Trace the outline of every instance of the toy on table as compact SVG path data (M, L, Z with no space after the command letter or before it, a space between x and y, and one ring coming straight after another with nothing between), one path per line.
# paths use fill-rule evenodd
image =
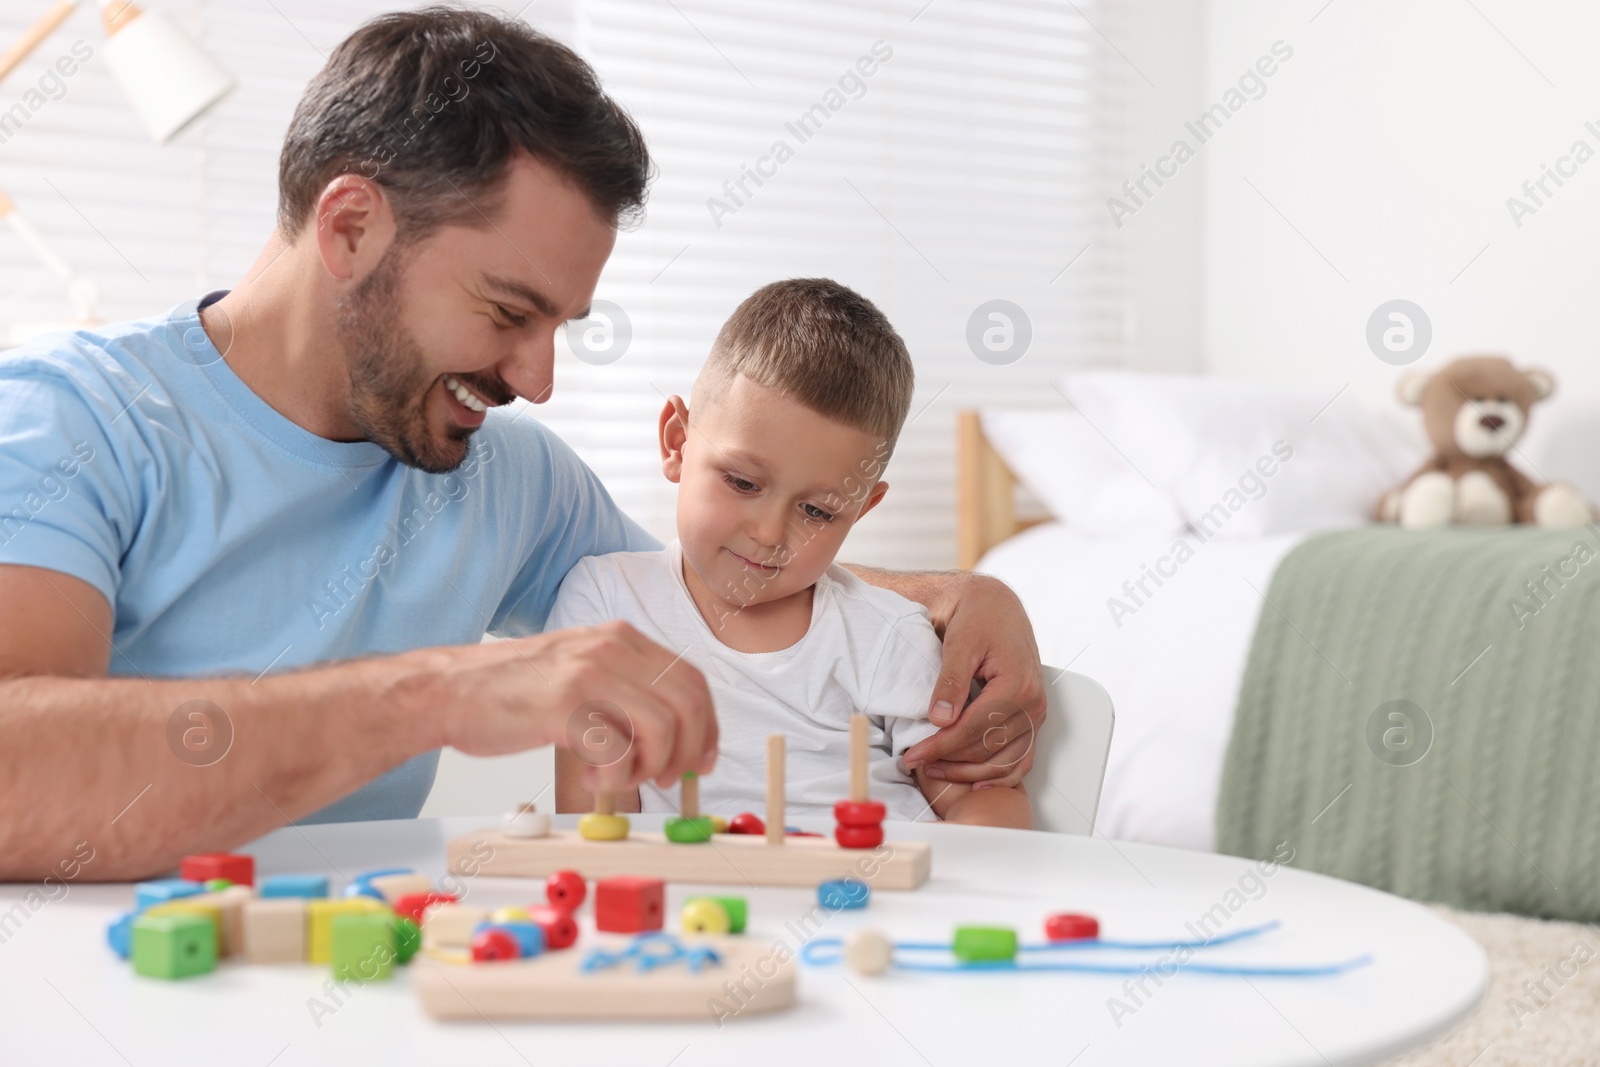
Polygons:
M728 896L701 896L691 898L686 901L680 914L680 922L685 933L698 934L738 934L744 932L746 926L747 906L744 897Z
M629 833L628 817L615 813L614 796L595 794L594 811L581 817L577 831L553 830L545 837L515 837L500 829L485 829L458 837L448 844L448 869L454 873L471 876L510 877L545 877L564 869L576 869L598 879L619 875L648 877L666 882L814 887L825 881L853 878L881 889L915 889L927 881L931 867L931 846L923 841L895 841L885 848L882 823L886 809L867 795L869 749L866 718L858 715L851 723L851 795L834 809L839 825L832 839L787 833L784 820L785 741L781 733L768 736L766 820L744 813L730 821L727 834L712 836L709 820L698 812L698 777L684 778L680 816L667 822L666 833ZM683 847L706 842L710 847Z
M537 811L534 802L525 802L502 818L502 829L508 836L524 838L534 838L546 836L550 832L551 821L548 813Z
M1223 964L1175 960L1173 953L1193 953L1258 937L1280 926L1272 922L1204 940L1127 942L1085 938L1033 944L1019 943L1014 929L994 926L958 926L950 942L892 942L878 930L857 930L845 938L814 938L803 946L799 955L808 965L825 966L842 961L863 975L880 975L889 970L946 973L995 971L1016 972L1065 972L1116 975L1141 975L1157 965L1174 966L1188 972L1244 978L1304 978L1336 976L1371 964L1373 957L1369 954L1330 964L1290 965ZM1151 963L1063 962L1064 957L1098 949L1137 953L1159 952L1164 954ZM1025 962L1025 957L1044 955L1041 962Z

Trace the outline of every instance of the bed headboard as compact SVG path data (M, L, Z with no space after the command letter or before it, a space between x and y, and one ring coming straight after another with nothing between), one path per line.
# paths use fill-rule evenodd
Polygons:
M989 549L1019 532L1044 520L1040 518L1019 519L1015 503L1016 478L984 436L979 413L974 410L962 410L957 414L957 510L958 566L970 570Z

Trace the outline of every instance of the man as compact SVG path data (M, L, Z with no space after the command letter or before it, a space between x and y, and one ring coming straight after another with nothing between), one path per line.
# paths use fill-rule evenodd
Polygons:
M168 868L184 853L235 846L288 821L414 817L428 794L441 746L487 756L553 743L574 748L588 731L623 739L585 771L586 788L612 791L713 767L718 729L703 679L688 662L621 623L543 634L547 612L564 573L583 555L655 547L566 446L531 418L495 410L519 396L538 404L551 393L554 330L585 313L619 225L642 209L650 163L640 132L576 55L518 22L481 12L431 9L375 18L337 48L298 106L281 153L279 227L240 286L158 317L37 342L0 363L0 507L0 599L0 879L41 878L87 840L97 856L83 878L130 879ZM943 673L930 712L947 729L906 753L936 778L1016 782L1026 770L1044 696L1031 631L1014 595L989 578L861 573L927 605L945 640ZM988 683L983 696L961 712L973 678Z

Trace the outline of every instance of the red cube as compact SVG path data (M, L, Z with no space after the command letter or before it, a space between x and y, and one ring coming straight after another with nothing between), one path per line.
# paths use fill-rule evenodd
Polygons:
M246 855L219 853L188 855L182 859L180 866L180 877L189 881L202 882L220 878L238 885L254 885L254 858Z
M530 919L544 930L544 946L546 950L558 950L571 947L578 939L579 929L570 911L547 905L531 905L526 909Z
M398 916L409 918L420 925L427 908L437 903L458 903L458 895L438 892L423 892L400 895L393 903L393 908Z
M664 884L663 880L631 876L616 876L597 880L595 888L595 921L597 930L613 933L635 933L662 929L664 916Z

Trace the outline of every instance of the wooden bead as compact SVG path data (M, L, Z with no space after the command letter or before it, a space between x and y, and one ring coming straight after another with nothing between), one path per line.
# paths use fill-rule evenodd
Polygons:
M1059 913L1048 916L1045 923L1045 934L1048 940L1053 942L1095 939L1099 937L1099 923L1093 916L1073 913Z
M745 898L736 896L706 896L690 898L685 905L696 900L710 900L720 906L728 918L729 924L727 932L735 934L743 933L746 927L747 917L747 903Z
M397 916L389 921L394 934L397 963L406 964L420 948L422 941L421 932L417 922L409 917Z
M502 831L508 836L518 838L539 838L549 836L551 821L549 813L537 811L533 803L524 803L502 817Z
M887 815L887 809L883 803L869 800L865 801L842 800L837 802L834 807L835 819L840 825L867 828L878 827Z
M524 908L516 906L506 906L495 909L491 912L489 922L496 924L529 921L529 912Z
M835 910L865 908L870 897L870 891L864 882L851 878L825 881L818 885L818 902L828 908Z
M761 835L765 833L766 827L761 818L752 813L747 812L736 815L729 821L728 832L732 834L751 835Z
M953 954L963 962L983 962L1007 960L1014 960L1017 952L1017 939L1015 931L1009 928L995 927L963 926L956 929L952 947Z
M721 816L713 815L709 817L712 823L713 832L717 834L727 833L729 829L729 821Z
M579 928L570 911L553 906L543 906L533 905L528 908L530 919L540 925L544 932L544 942L546 950L558 950L570 947L578 940Z
M629 831L629 821L626 816L617 814L604 814L596 812L584 815L579 819L578 829L580 836L587 840L596 841L622 840L627 838Z
M681 924L685 933L698 934L725 934L730 932L731 923L727 913L720 903L710 897L697 897L687 902L681 912Z
M668 818L664 824L664 837L675 843L706 843L712 840L714 832L710 817L698 817L686 817Z
M587 896L587 882L579 872L568 869L557 871L546 880L546 895L548 903L553 906L571 912L581 906Z
M872 976L884 974L892 963L893 950L891 942L885 935L875 929L857 929L844 938L843 953L847 965L859 974Z
M845 826L841 825L836 828L834 837L841 848L854 849L866 849L875 848L884 842L884 833L881 826L873 827Z
M507 931L501 928L490 926L482 929L473 935L471 942L472 959L476 962L498 962L519 959L519 949L516 939Z

